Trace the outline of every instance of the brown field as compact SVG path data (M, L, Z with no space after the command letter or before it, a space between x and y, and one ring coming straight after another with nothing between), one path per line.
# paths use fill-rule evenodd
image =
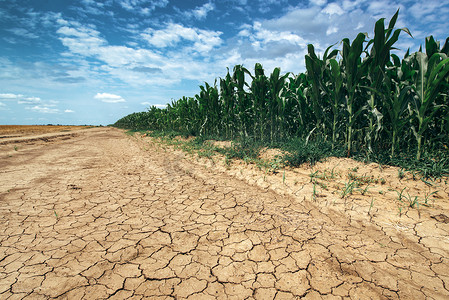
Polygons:
M128 136L121 130L103 127L75 131L62 137L59 133L18 138L0 146L0 299L300 299L449 299L449 179L427 180L411 173L401 174L397 168L333 158L313 166L283 169L272 172L241 161L227 161L218 155L209 158L187 153L147 136ZM277 151L265 149L261 156L275 164Z
M6 138L22 136L27 135L41 134L57 132L62 132L90 128L89 126L76 126L54 125L48 125L44 126L38 125L0 125L0 138Z

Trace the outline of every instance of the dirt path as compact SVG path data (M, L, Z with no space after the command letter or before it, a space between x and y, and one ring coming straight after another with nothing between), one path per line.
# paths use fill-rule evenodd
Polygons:
M172 298L211 299L293 299L301 297L317 299L347 297L354 299L444 299L449 297L449 251L447 235L430 248L424 243L426 232L416 230L411 234L404 234L350 218L335 210L323 210L308 201L301 201L250 185L234 177L200 167L182 156L125 135L121 131L108 128L93 128L76 134L65 140L35 141L20 144L15 150L12 145L0 145L0 299L46 299L50 298L87 299L168 299Z

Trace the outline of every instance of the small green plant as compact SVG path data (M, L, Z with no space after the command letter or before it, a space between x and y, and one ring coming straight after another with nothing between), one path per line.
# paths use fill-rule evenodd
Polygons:
M312 172L311 170L311 173L309 175L310 179L311 177L310 182L313 182L313 179L317 177L318 175L318 173L319 171Z
M372 197L370 205L368 212L368 216L369 215L372 208L374 204L374 198Z
M326 190L328 190L328 187L325 183L317 181L316 183L323 189Z
M396 191L396 192L398 195L398 201L400 202L404 202L402 201L403 197L403 193L406 188L404 187L400 192Z
M348 169L351 170L349 171L356 173L358 171L358 167L357 166L353 168Z
M313 184L312 199L314 201L316 201L317 196L317 192L316 183L314 180Z
M17 151L18 151L19 147L18 146L14 146L14 150Z
M424 198L424 204L422 205L429 206L428 202L430 197L438 192L436 191L435 191L431 193L427 193L426 191Z
M56 218L57 219L58 219L58 215L54 209L54 214Z
M425 183L427 185L431 187L432 185L433 187L433 184L429 182L430 181L423 179L425 178L421 178L421 181Z
M407 191L407 196L406 198L408 202L408 204L410 208L414 208L416 205L418 209L419 207L419 205L418 196L410 196L408 192Z
M229 168L231 164L231 163L230 159L226 156L225 156L224 160L226 167L228 167Z
M335 170L336 166L334 166L331 171L330 178L330 179L334 179L336 177L336 173Z
M348 176L349 179L353 181L357 182L358 185L361 185L373 183L377 183L377 180L372 176L365 176L359 175L361 176L351 173L349 173Z
M405 172L403 168L399 168L401 169L398 169L398 177L399 179L403 179L405 176Z
M356 181L351 181L347 183L346 182L344 188L342 189L341 196L342 199L347 197L348 195L352 195L354 188L358 187Z
M369 185L368 185L363 189L361 189L361 194L364 195L368 192Z
M419 203L418 196L411 196L407 190L407 195L404 195L404 192L406 188L404 187L400 192L396 191L398 195L398 201L402 203L406 203L410 208L414 208L416 205L419 209Z
M284 170L282 179L284 186L285 184L285 168Z

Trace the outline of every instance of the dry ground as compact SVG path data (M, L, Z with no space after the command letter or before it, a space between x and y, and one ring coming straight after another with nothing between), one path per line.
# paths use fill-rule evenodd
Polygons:
M24 138L18 143L0 143L0 299L46 299L50 298L85 299L184 299L292 299L304 297L313 299L349 297L355 299L447 299L449 295L449 228L447 213L449 202L448 187L444 180L428 183L413 179L411 173L399 180L396 169L361 164L350 160L330 160L312 168L291 169L273 175L242 163L225 164L220 158L196 158L148 138L126 136L122 131L110 128L94 128L42 139ZM364 185L343 198L341 192L349 177L358 179L373 178L368 189L363 193ZM395 199L402 186L422 204L427 194L429 206L412 207Z
M61 132L77 130L91 128L88 126L76 126L54 125L49 125L45 126L37 125L0 125L0 139L30 135L43 134L55 132Z

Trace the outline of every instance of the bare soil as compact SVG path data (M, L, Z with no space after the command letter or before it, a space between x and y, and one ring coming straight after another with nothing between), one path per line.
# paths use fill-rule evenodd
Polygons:
M91 126L77 126L55 125L49 125L45 126L39 125L0 125L0 138L7 138L12 137L25 136L33 134L42 134L56 132L70 131L82 129L91 128Z
M123 131L111 128L93 128L77 131L62 137L57 132L43 140L29 135L17 142L0 144L0 298L49 299L144 299L295 299L299 298L408 299L447 299L449 295L449 191L446 179L425 182L408 173L401 179L396 168L366 165L347 159L331 159L315 166L281 170L276 175L238 161L230 163L216 155L210 159L187 154L147 137L125 135ZM403 194L413 200L416 195L420 205L412 205L404 199L398 200L398 193L405 187ZM360 184L346 195L341 193L352 180Z

